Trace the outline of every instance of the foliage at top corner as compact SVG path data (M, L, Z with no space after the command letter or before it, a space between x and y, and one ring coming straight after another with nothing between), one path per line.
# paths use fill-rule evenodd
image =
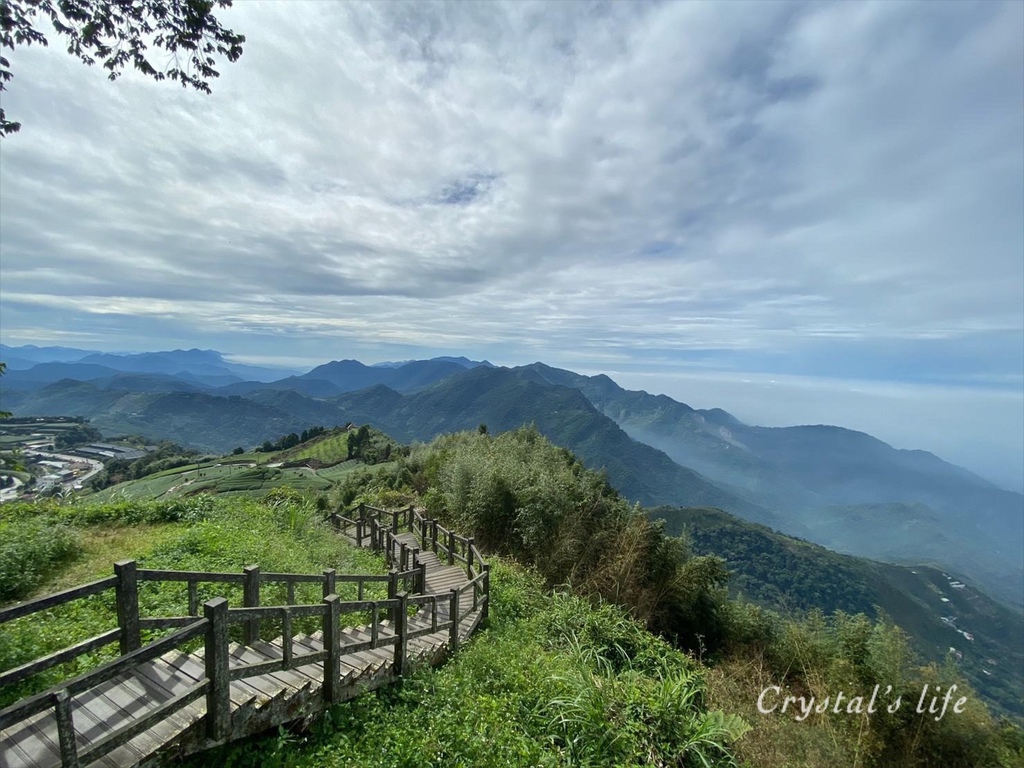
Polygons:
M47 36L38 26L42 18L48 19L54 31L67 40L67 51L89 67L100 62L111 80L116 80L126 65L131 64L137 71L158 81L168 79L210 94L210 80L219 76L214 56L219 55L234 63L242 54L245 37L223 27L213 13L216 7L229 8L232 0L137 0L115 3L98 0L3 0L0 4L0 48L12 50L19 45L48 45ZM171 54L171 64L162 70L154 66L147 54L148 45ZM20 130L21 124L7 119L0 107L0 138ZM13 77L8 59L0 54L0 92Z

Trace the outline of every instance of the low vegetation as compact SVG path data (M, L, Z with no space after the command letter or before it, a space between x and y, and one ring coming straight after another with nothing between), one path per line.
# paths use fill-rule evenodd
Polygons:
M903 631L884 616L841 610L787 616L728 596L725 560L667 532L642 509L627 503L605 480L529 427L494 436L480 430L446 436L373 466L346 461L325 492L281 488L216 496L205 494L160 500L22 504L0 507L0 525L24 525L8 558L25 564L22 571L56 576L82 565L90 530L159 531L151 546L135 533L123 540L143 566L236 571L256 561L266 570L318 572L327 566L343 570L380 568L366 553L349 549L321 523L325 512L363 501L381 506L415 505L470 536L493 556L491 624L440 670L422 669L403 682L336 707L309 732L282 731L196 758L193 764L239 766L518 766L522 765L827 766L1024 766L1024 736L1010 721L997 721L954 667L922 664ZM112 603L104 595L51 611L40 621L8 624L0 635L0 669L54 649L56 621L68 629L59 638L60 647L113 626ZM877 685L882 706L901 700L902 707L868 713L825 707L798 720L791 711L760 711L758 703L813 697L818 704L840 692L867 700ZM917 712L919 696L954 686L966 701L957 713ZM147 587L143 602L148 615L183 611L182 589ZM81 669L67 665L2 692L0 707ZM67 531L72 549L50 552L34 538L43 528ZM835 598L850 607L863 599L858 589L836 590ZM97 654L79 660L82 669L106 657ZM175 478L196 470L171 470L162 477ZM307 448L332 437L317 434Z
M620 609L606 604L598 606L564 592L550 593L539 575L512 563L495 562L492 572L492 623L443 669L422 669L398 687L382 690L334 708L311 735L281 734L198 758L191 765L326 767L357 766L550 766L735 765L729 746L749 728L737 717L707 708L704 672L698 663L649 633Z

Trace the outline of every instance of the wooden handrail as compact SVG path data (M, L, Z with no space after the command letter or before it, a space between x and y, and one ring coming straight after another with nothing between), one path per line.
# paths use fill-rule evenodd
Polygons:
M135 666L140 662L147 661L157 657L205 631L206 623L205 619L199 619L187 627L89 671L33 696L27 698L0 711L0 731L25 718L47 709L52 705L53 697L59 690L66 690L71 697L110 679Z
M0 609L0 624L75 600L103 592L116 586L116 576L112 576L45 596L13 605L7 608Z
M133 560L116 563L115 575L0 610L0 624L115 588L117 601L118 627L0 674L0 684L5 686L114 642L120 642L122 656L0 711L0 730L51 708L56 718L61 755L64 765L82 765L94 762L202 696L207 698L205 721L208 736L216 742L227 738L231 727L230 682L321 662L325 671L322 689L325 705L342 700L341 657L365 650L393 646L392 674L400 677L405 673L409 640L440 632L447 632L449 654L458 651L461 623L478 611L486 619L489 601L489 567L471 538L460 536L424 516L412 507L391 512L360 504L357 520L335 514L329 517L357 527L357 539L368 536L374 547L385 551L393 568L388 575L338 574L329 569L322 574L263 573L254 564L241 573L139 569ZM199 635L205 636L205 678L126 726L108 734L79 752L71 711L72 697L178 648ZM235 623L245 627L245 640L250 644L259 639L259 621L280 619L282 626L282 657L232 666L228 651L228 628ZM189 616L139 617L138 583L178 582L187 584ZM426 594L426 567L420 553L429 551L465 563L468 581L445 595ZM320 617L323 623L323 650L296 654L292 619ZM206 601L200 618L197 585L203 582L242 585L245 605L231 608L223 596ZM342 642L341 615L370 611L370 640ZM260 605L261 585L268 583L287 585L287 605ZM295 604L295 584L322 584L324 597L320 604ZM364 586L369 583L388 584L388 599L364 600ZM342 602L335 591L337 584L357 584L358 600ZM160 639L141 645L141 630L174 629ZM420 546L411 546L397 536L404 531L412 532ZM389 616L390 626L381 620L382 610ZM409 616L410 605L418 609L414 617ZM442 621L441 608L448 612Z

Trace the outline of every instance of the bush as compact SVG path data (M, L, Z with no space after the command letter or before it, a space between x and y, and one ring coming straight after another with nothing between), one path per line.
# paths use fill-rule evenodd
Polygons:
M79 550L77 539L71 528L66 525L52 523L42 518L30 518L0 523L0 601L8 601L22 598L45 581L50 575L53 567L77 554Z

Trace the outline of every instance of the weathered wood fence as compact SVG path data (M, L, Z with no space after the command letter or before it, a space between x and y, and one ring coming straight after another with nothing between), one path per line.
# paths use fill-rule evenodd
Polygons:
M198 700L205 699L205 748L250 734L232 726L231 682L323 663L320 709L351 697L341 673L342 657L367 650L393 647L391 671L396 678L405 674L410 640L446 631L448 656L457 650L468 620L470 633L487 616L489 599L489 568L471 538L461 537L411 508L389 511L361 505L347 515L333 514L327 518L338 533L384 554L391 569L388 574L338 574L332 569L319 574L268 573L253 564L240 573L140 569L135 561L116 562L113 576L0 610L0 624L113 590L118 627L0 674L1 688L116 642L119 646L119 657L0 711L0 733L47 710L52 714L61 766L88 766ZM73 698L163 655L201 639L205 676L170 698L83 749L72 706ZM270 620L281 627L281 658L254 663L229 664L229 628L238 625L245 646L259 642L261 623ZM142 583L186 583L188 611L184 616L140 616L139 588ZM243 605L231 608L223 595L199 603L199 584L239 584ZM295 641L294 622L319 618L323 650L313 650ZM369 614L368 637L361 642L341 642L346 619ZM323 598L321 603L296 603L297 584L320 584ZM285 604L261 605L263 585L284 584ZM342 601L337 594L339 584L355 584L356 601ZM387 599L364 599L369 585L386 585ZM143 631L170 630L163 637L143 644ZM309 719L312 711L291 719Z

